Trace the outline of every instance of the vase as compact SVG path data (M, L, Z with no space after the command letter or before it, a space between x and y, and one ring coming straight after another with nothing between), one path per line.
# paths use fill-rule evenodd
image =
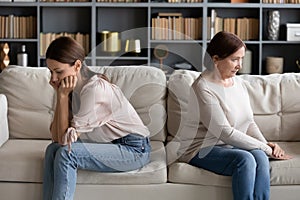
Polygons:
M278 73L282 73L283 71L284 58L282 57L266 57L266 72L269 74Z
M280 12L277 10L273 10L275 11L269 11L268 14L268 39L271 40L278 40L279 36L280 20Z

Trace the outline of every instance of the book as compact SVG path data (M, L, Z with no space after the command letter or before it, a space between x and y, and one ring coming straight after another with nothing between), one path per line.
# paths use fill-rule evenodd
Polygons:
M36 0L13 0L13 2L36 2ZM0 0L0 1L1 1L2 0Z
M211 16L210 21L211 19L210 24L210 30L211 28L210 33L210 38L213 38L216 32L215 31L215 22L217 15L216 11L214 10L216 9L212 9L211 12Z
M173 12L167 13L169 12L159 12L158 15L160 17L182 17L182 13Z

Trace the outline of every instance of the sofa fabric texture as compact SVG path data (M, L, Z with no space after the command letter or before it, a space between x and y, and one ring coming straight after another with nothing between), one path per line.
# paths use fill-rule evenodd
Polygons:
M151 162L141 169L123 173L105 173L80 170L78 172L75 200L82 199L99 199L99 195L106 200L122 198L124 200L140 199L187 200L206 199L232 199L231 188L231 177L219 175L178 161L179 156L177 152L180 144L178 132L183 122L183 117L187 110L189 90L192 83L199 76L200 72L185 70L175 70L167 81L163 70L150 66L125 66L105 67L95 66L90 68L94 71L103 73L110 79L112 83L118 85L136 110L144 123L150 129L152 150L151 155ZM49 84L50 73L47 68L10 66L0 73L0 184L1 199L5 200L12 199L41 199L41 189L43 174L43 162L45 149L51 142L49 127L53 116L56 100L55 92ZM240 75L246 81L255 120L267 139L279 143L294 159L283 161L270 161L271 183L271 200L284 199L297 200L300 194L300 113L300 74L293 73L285 74L263 75Z

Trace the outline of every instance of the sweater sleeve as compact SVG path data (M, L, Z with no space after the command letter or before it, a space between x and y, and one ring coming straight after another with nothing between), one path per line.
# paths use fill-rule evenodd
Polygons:
M267 145L265 141L261 141L236 129L232 126L230 124L220 104L218 97L211 92L203 89L198 92L197 96L198 96L200 110L201 114L200 115L200 119L205 127L207 128L208 134L211 134L226 144L246 150L259 149L263 150L268 156L272 153L272 149Z

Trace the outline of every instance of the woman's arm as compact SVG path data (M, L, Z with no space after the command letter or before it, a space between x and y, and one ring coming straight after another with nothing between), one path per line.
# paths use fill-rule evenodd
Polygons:
M52 140L61 144L62 144L62 139L66 131L69 126L69 107L68 103L69 101L69 97L67 96L57 94L57 101L56 108L53 120L51 124L50 130L52 135Z
M266 142L263 142L240 131L231 126L222 108L218 99L215 95L210 92L206 90L199 90L201 91L197 94L199 103L200 113L200 118L203 124L207 129L208 133L213 135L220 140L229 145L248 150L256 149L260 149L264 151L268 155L272 155L272 147L268 146Z
M59 87L57 91L57 100L55 112L53 120L50 127L50 131L52 135L52 140L61 144L65 144L63 139L67 129L69 128L69 114L70 116L69 109L69 96L70 92L74 89L75 86L77 81L77 77L75 76L68 76L61 81L61 85Z

